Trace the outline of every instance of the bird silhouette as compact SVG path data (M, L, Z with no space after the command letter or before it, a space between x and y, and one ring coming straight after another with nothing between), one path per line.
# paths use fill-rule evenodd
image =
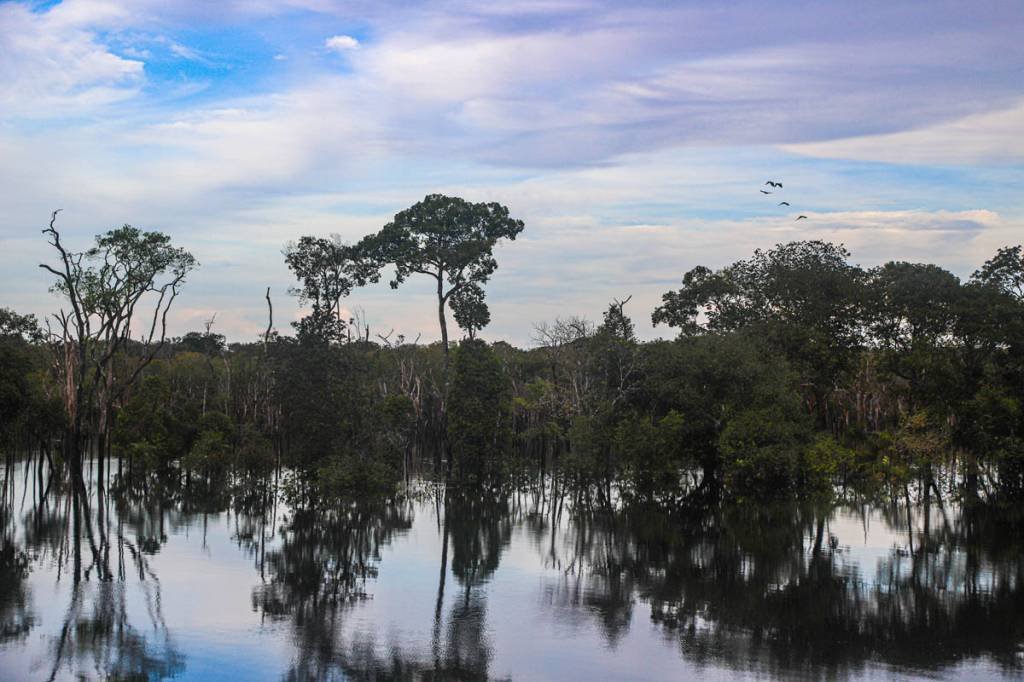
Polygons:
M780 206L790 206L790 203L786 201L783 201L778 204Z
M777 188L782 188L783 186L782 182L768 180L765 184L766 185L771 186Z
M762 189L760 192L767 195L769 195L773 193L771 191L767 191Z
M805 215L800 215L794 220L797 221L801 219L807 219L807 216Z

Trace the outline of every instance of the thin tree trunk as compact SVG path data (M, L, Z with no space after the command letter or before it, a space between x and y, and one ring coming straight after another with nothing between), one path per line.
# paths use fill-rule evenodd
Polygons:
M448 336L445 312L445 301L443 291L443 279L440 272L437 277L438 316L441 334L442 346L444 354L444 373L445 389L447 392L449 360L449 353Z

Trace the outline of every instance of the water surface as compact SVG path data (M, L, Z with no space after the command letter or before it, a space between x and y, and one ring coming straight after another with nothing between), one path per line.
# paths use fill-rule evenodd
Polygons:
M1024 673L1024 565L1020 553L1021 524L1010 511L980 507L966 512L932 499L910 503L697 507L671 513L661 510L585 511L568 496L558 503L547 490L500 492L419 486L411 495L311 514L293 512L266 491L201 504L185 495L96 496L78 508L69 490L51 489L42 505L34 473L17 466L4 489L0 555L0 679L11 680L126 678L141 679L619 679L640 680L765 678L1013 677Z

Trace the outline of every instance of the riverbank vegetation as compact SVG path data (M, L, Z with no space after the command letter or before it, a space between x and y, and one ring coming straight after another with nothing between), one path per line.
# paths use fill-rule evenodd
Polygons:
M816 241L791 242L760 250L724 268L693 267L654 311L634 310L629 297L611 301L599 322L572 316L535 324L530 349L478 338L490 319L484 287L498 265L492 249L501 240L513 240L525 227L503 207L432 194L356 245L312 235L286 246L285 257L308 314L287 334L275 330L269 290L267 331L258 340L230 343L210 325L176 338L167 335L167 313L197 261L165 235L124 227L99 236L89 249L76 253L61 242L55 214L46 233L58 259L42 266L53 275L60 311L45 321L7 309L0 310L0 435L8 459L25 452L44 470L84 487L86 462L123 489L173 485L212 491L279 477L296 505L317 507L339 497L387 492L416 472L478 486L515 484L541 472L586 505L609 506L614 498L677 505L697 495L757 500L826 494L838 487L1004 499L1024 496L1024 253L1019 245L1001 249L965 281L936 265L893 261L874 268L860 268L842 245ZM441 341L429 344L372 331L344 315L345 296L386 274L394 287L435 287ZM632 316L649 314L677 338L646 342L636 339ZM465 337L450 343L449 312Z

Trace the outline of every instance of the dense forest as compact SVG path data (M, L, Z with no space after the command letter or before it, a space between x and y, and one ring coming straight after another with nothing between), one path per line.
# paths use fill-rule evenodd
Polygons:
M56 212L44 232L55 259L40 266L51 275L60 310L45 320L0 308L0 437L9 469L15 457L29 457L40 480L66 480L81 491L93 479L123 490L185 489L209 495L271 479L281 483L293 505L317 509L339 498L389 493L416 475L472 486L524 485L540 474L577 504L596 509L626 501L679 505L695 499L759 500L826 495L845 488L909 497L911 492L995 501L1014 501L1024 495L1024 257L1021 245L1000 249L965 282L937 265L893 261L869 269L854 264L844 246L815 240L776 244L720 269L693 267L654 311L633 311L629 297L611 300L599 322L572 316L535 324L529 349L477 338L490 319L484 287L498 266L493 247L525 229L506 207L431 194L355 245L311 234L285 246L285 261L295 276L294 292L308 313L288 335L275 330L271 291L267 290L267 332L249 343L228 343L211 320L204 329L169 337L166 317L198 262L166 235L125 226L102 235L80 252L62 242ZM377 334L346 315L344 300L355 288L390 276L392 288L430 286L436 290L440 342L425 344L392 334ZM672 340L638 341L631 316L646 315L678 335ZM449 314L463 336L455 341Z

